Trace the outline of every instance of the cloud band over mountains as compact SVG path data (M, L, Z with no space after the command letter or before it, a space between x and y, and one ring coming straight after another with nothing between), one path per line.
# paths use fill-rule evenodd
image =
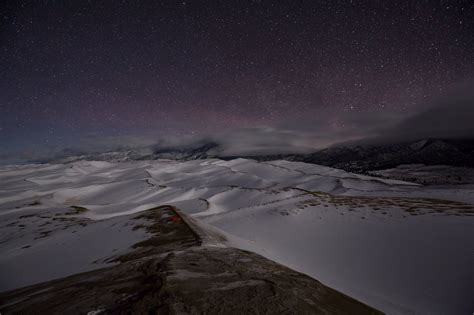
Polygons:
M1 161L13 162L38 159L45 159L118 150L138 149L146 153L168 148L185 148L196 147L211 142L217 144L215 154L219 156L257 155L297 153L304 154L339 143L352 142L382 143L417 140L427 138L443 138L474 137L474 82L457 87L446 94L428 103L419 111L406 114L380 111L372 113L349 112L339 121L333 121L329 112L322 112L316 117L308 115L305 119L294 120L288 119L283 123L271 127L267 126L224 130L214 134L180 135L159 136L152 131L148 131L120 136L107 136L92 134L82 138L75 145L64 147L51 147L39 152L29 152L18 154L5 152L0 157Z

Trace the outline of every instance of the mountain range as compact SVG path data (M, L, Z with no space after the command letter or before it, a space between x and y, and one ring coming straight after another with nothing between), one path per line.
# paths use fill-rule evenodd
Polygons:
M200 143L193 146L182 147L178 146L158 147L143 149L125 149L102 153L93 153L81 154L77 152L67 151L52 159L39 162L65 163L83 160L115 161L134 160L146 160L167 159L184 161L200 159L219 158L225 160L230 160L236 158L249 158L259 161L279 160L298 161L327 166L359 173L396 167L400 165L408 164L443 165L466 167L474 167L474 139L422 139L414 141L407 141L392 143L378 144L356 143L336 145L307 154L293 154L249 155L241 155L227 156L222 154L221 145L215 142Z

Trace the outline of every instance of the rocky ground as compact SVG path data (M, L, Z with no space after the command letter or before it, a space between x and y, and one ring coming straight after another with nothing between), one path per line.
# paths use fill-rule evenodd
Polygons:
M123 255L111 257L110 261L118 263L112 266L6 292L0 293L0 313L5 314L179 314L245 314L249 313L260 314L378 314L379 312L306 276L251 252L222 246L215 243L216 238L196 226L173 207L164 206L145 211L137 215L135 229L145 229L151 237L134 245L133 250Z

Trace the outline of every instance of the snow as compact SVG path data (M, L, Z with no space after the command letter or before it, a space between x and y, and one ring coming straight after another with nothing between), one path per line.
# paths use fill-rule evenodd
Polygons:
M7 290L66 276L81 272L100 268L106 266L104 259L124 253L127 248L136 243L147 238L146 232L141 229L133 230L134 226L129 224L130 217L117 217L108 221L99 221L93 222L81 221L83 225L71 221L49 224L43 228L39 226L45 225L47 216L46 211L38 209L34 212L29 211L28 214L41 214L41 217L34 216L26 218L22 218L20 222L26 226L23 231L16 226L2 225L0 235L2 242L7 241L1 245L0 266L0 291ZM15 212L15 217L11 214L1 216L3 222L14 222L19 220ZM40 233L51 231L45 235Z
M104 266L104 259L125 250L147 236L143 229L134 230L131 221L134 213L165 204L175 205L207 234L209 246L217 246L219 233L226 237L228 245L250 250L311 276L329 286L388 313L457 314L473 312L474 218L471 214L474 197L474 185L430 186L353 174L332 168L298 162L281 161L261 162L244 159L226 161L213 159L182 162L168 160L112 162L80 161L69 164L10 166L0 168L0 290L6 290ZM87 211L71 215L79 221L59 222L47 237L37 238L44 229L45 217L63 216L70 206L85 207Z

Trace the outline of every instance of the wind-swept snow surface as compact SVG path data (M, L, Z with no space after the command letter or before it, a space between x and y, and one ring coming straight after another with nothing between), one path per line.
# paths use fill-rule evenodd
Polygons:
M229 160L200 160L181 162L163 160L114 163L82 161L70 164L11 166L0 168L0 290L6 290L78 272L97 268L113 249L128 246L146 237L143 231L133 229L126 224L131 214L165 204L174 205L203 223L222 231L231 245L253 251L311 276L333 288L388 313L469 314L474 310L474 187L466 185L435 187L358 175L323 166L285 161L261 162L243 159ZM80 252L76 261L40 274L37 266L48 266L48 262L73 254L71 248ZM80 233L88 236L88 242L74 243L74 235ZM11 275L21 271L24 276L16 278Z

